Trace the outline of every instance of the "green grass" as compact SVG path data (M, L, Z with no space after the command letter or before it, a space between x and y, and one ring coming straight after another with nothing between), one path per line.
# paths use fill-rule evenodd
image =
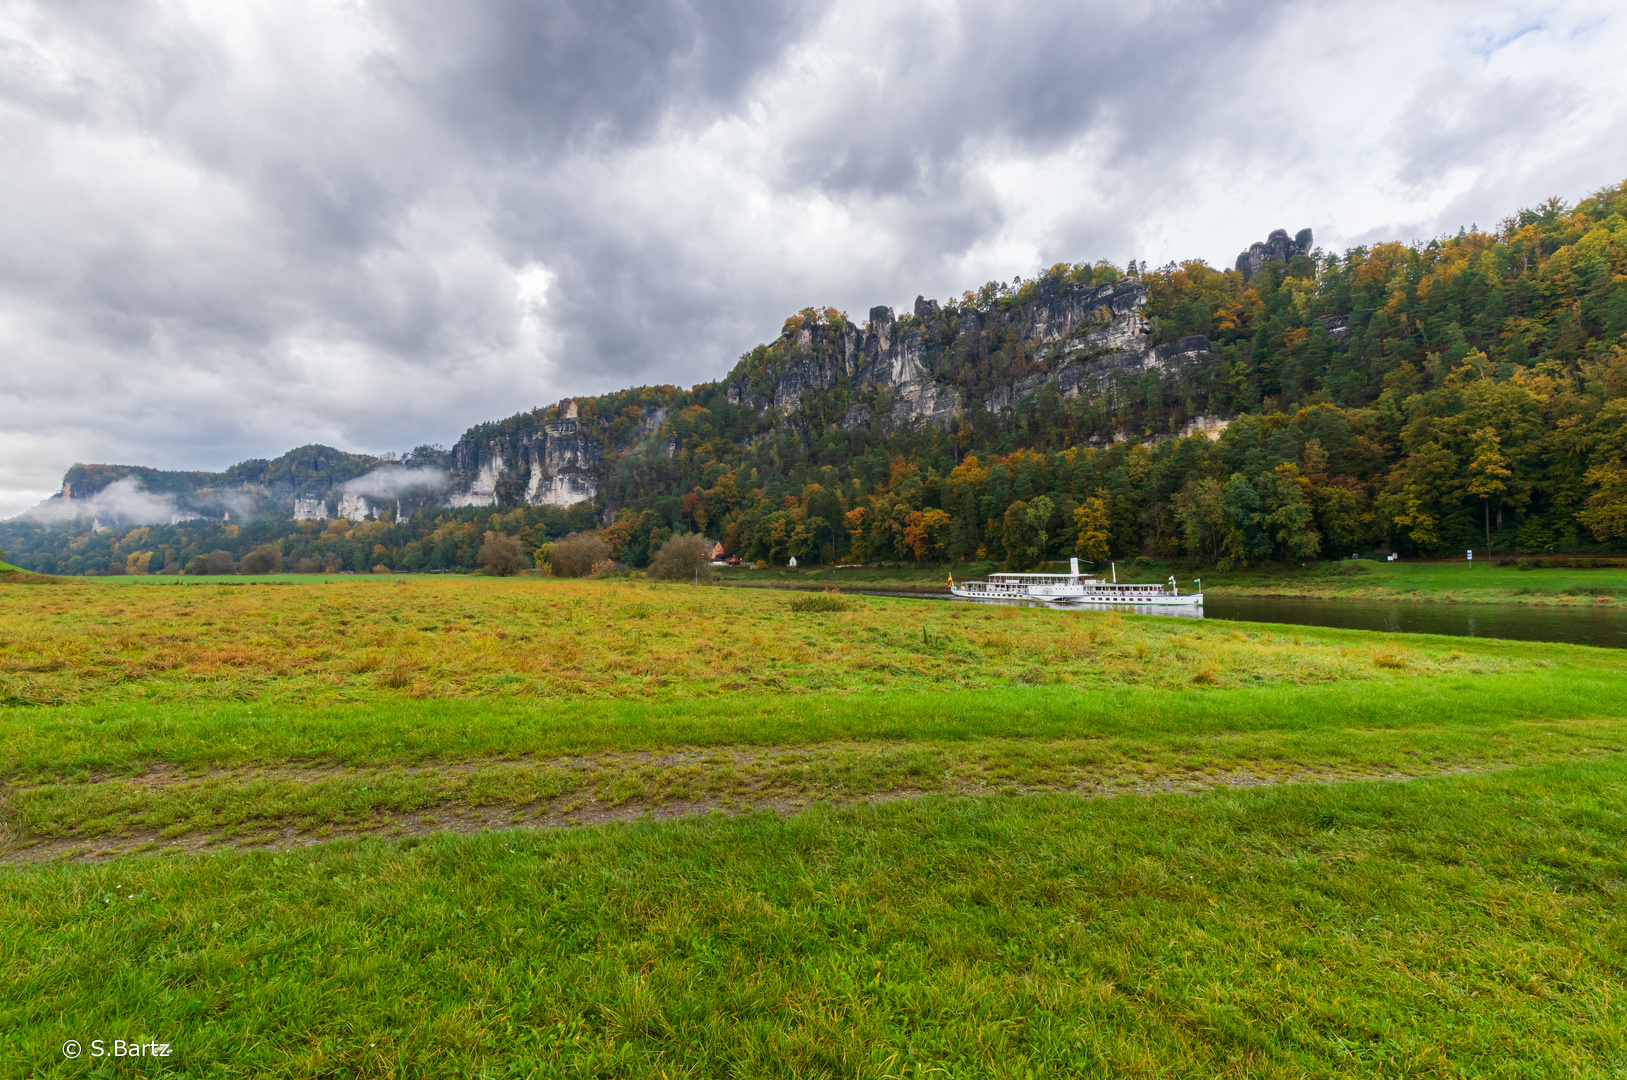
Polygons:
M1489 1076L1618 1075L1627 1065L1621 985L1627 970L1621 882L1627 873L1627 766L1613 760L1489 776L1084 801L1056 796L946 800L612 827L342 843L301 851L26 868L0 876L0 1021L7 1033L3 1076L85 1076L59 1056L64 1039L155 1040L174 1044L173 1074L445 1076Z
M181 848L499 824L580 822L674 808L799 807L883 796L1028 791L1115 792L1319 778L1418 775L1560 761L1626 749L1627 653L1549 644L1412 636L1402 646L1355 631L1200 624L1146 617L842 597L846 610L805 612L809 594L531 581L443 580L406 586L364 578L335 586L131 590L91 581L1 598L0 689L10 707L0 707L0 854L31 859L131 849L150 842Z
M156 716L140 708L65 710L46 718L17 709L2 719L10 840L0 847L22 855L126 849L143 840L215 842L412 829L429 822L450 827L587 820L604 811L766 805L788 808L884 795L979 794L1003 791L1068 791L1094 794L1320 778L1424 775L1591 757L1627 750L1620 676L1576 674L1556 693L1549 675L1355 692L1339 686L1309 693L1266 688L1222 695L1131 690L1086 698L1056 687L961 695L819 695L741 706L712 702L679 702L658 712L624 702L550 709L468 703L406 704L393 709L296 711L242 705Z
M392 582L401 581L441 581L480 577L485 575L392 573L388 574L323 573L307 574L290 573L247 575L230 574L222 575L115 575L90 579L101 585L130 585L191 587L204 586L299 585L338 584L372 580Z
M38 575L0 560L0 585L32 584L53 583L63 579L47 575Z
M101 1075L59 1056L65 1038L172 1042L174 1075L403 1076L994 1076L1607 1075L1627 1067L1621 997L1627 650L1268 626L855 597L809 612L807 594L603 583L433 578L401 585L383 577L259 587L131 588L95 580L0 594L0 1076ZM128 1061L106 1075L158 1074Z

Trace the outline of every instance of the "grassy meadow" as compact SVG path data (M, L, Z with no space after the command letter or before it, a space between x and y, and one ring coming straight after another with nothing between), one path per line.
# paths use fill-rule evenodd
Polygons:
M78 580L0 586L0 1021L0 1075L641 1076L1607 1075L1627 1067L1621 896L1627 783L1627 651L964 604L665 584L384 577ZM63 1040L170 1041L177 1056L159 1061L64 1059Z

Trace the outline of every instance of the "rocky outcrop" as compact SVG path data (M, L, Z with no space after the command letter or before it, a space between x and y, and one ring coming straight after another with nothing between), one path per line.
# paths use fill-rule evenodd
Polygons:
M355 523L376 518L379 510L374 507L367 497L353 492L345 492L340 496L337 506L337 516Z
M1320 317L1318 321L1322 327L1336 343L1343 345L1349 340L1350 332L1348 315L1333 314Z
M206 519L235 521L264 516L328 516L330 495L338 486L385 463L382 459L317 445L304 446L273 459L252 459L218 472L160 470L139 466L77 464L66 472L60 491L26 513L39 520L68 522L83 520L108 526L169 523Z
M1238 256L1235 267L1248 282L1266 263L1273 262L1287 263L1294 255L1309 255L1313 248L1313 231L1309 228L1300 230L1291 240L1285 230L1280 229L1272 231L1264 243L1256 242Z
M1202 435L1211 440L1217 440L1229 425L1231 421L1208 415L1200 415L1192 418L1179 430L1178 437L1185 438L1194 435Z
M983 314L970 308L945 312L936 301L917 296L910 315L901 319L886 305L871 308L861 331L849 325L792 325L768 351L778 362L765 372L741 371L728 386L729 401L789 413L811 394L844 385L862 399L851 404L839 423L845 430L863 427L879 418L896 425L916 420L945 425L966 407L961 392L947 382L940 368L956 344L944 324L953 316L959 335L983 329ZM1145 288L1135 279L1090 286L1048 276L1035 283L1034 300L1021 312L1018 329L1036 353L1049 354L1045 373L1027 376L984 397L984 406L995 411L1011 407L1050 382L1065 396L1073 396L1116 375L1131 376L1183 367L1208 355L1210 343L1199 337L1153 349L1141 311L1147 302Z
M729 415L726 426L745 448L774 435L837 427L888 432L910 424L952 425L970 409L1004 412L1048 388L1063 398L1097 394L1106 384L1173 377L1212 358L1211 342L1199 335L1154 345L1146 318L1147 288L1134 276L1094 285L1057 271L973 303L940 303L920 295L902 315L886 305L872 307L861 324L831 309L807 309L787 320L778 340L749 352L721 386L728 403L758 415ZM668 410L718 409L713 386L688 395L674 387L645 387L597 399L569 400L469 429L451 450L422 446L405 457L354 455L321 446L305 446L274 461L247 462L219 474L180 474L120 466L75 466L50 511L59 517L101 515L244 517L280 513L304 520L401 518L446 507L578 506L620 489L619 459L634 470L640 454L654 460L677 453L685 427ZM1312 234L1308 228L1292 238L1280 229L1238 256L1237 268L1250 279L1265 265L1311 252ZM1337 343L1349 339L1344 319L1326 317L1321 326ZM1221 427L1189 427L1212 435Z
M454 448L454 467L459 478L468 477L447 499L447 506L455 507L494 506L498 504L498 487L505 470L505 458L501 450L488 444L483 445L469 441L460 441Z
M551 505L565 507L597 498L603 445L579 416L577 402L567 399L556 407L517 417L498 425L484 425L466 434L450 453L451 484L442 504L455 507L511 505Z
M541 434L527 443L527 483L525 500L528 505L550 505L566 507L595 498L598 491L597 474L603 451L601 443L584 432L572 406L567 418L545 424Z

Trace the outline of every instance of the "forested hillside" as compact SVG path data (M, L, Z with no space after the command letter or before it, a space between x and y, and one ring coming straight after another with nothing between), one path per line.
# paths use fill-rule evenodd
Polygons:
M703 532L748 561L999 560L1015 566L1074 553L1093 559L1143 554L1230 565L1392 550L1406 554L1623 549L1627 528L1627 183L1569 205L1557 199L1509 218L1491 232L1473 229L1427 242L1294 255L1244 272L1192 262L1158 268L1058 264L1030 280L988 285L947 303L921 301L895 323L878 308L864 328L834 309L807 309L787 320L782 337L745 355L726 379L692 388L652 387L571 401L568 428L558 405L480 427L444 457L472 471L515 461L530 431L573 440L569 467L592 471L592 500L573 507L529 506L513 474L491 467L493 505L423 510L404 520L198 522L98 532L10 520L0 533L9 561L42 572L120 572L182 567L217 549L236 557L273 544L291 566L449 570L472 567L486 531L517 533L530 549L567 532L599 527L614 555L636 568L672 532Z

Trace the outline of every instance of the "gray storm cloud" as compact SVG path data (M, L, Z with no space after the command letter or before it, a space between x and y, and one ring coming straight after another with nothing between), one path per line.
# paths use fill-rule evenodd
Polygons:
M74 460L212 470L314 441L371 453L454 439L466 426L570 395L713 378L809 303L849 310L950 294L1064 260L1205 258L1220 265L1275 226L1311 224L1324 245L1451 231L1557 194L1573 198L1627 175L1627 18L1615 3L1449 4L1172 0L1156 3L588 0L251 1L228 5L19 3L0 6L0 112L8 153L0 178L0 332L0 515L37 503Z

